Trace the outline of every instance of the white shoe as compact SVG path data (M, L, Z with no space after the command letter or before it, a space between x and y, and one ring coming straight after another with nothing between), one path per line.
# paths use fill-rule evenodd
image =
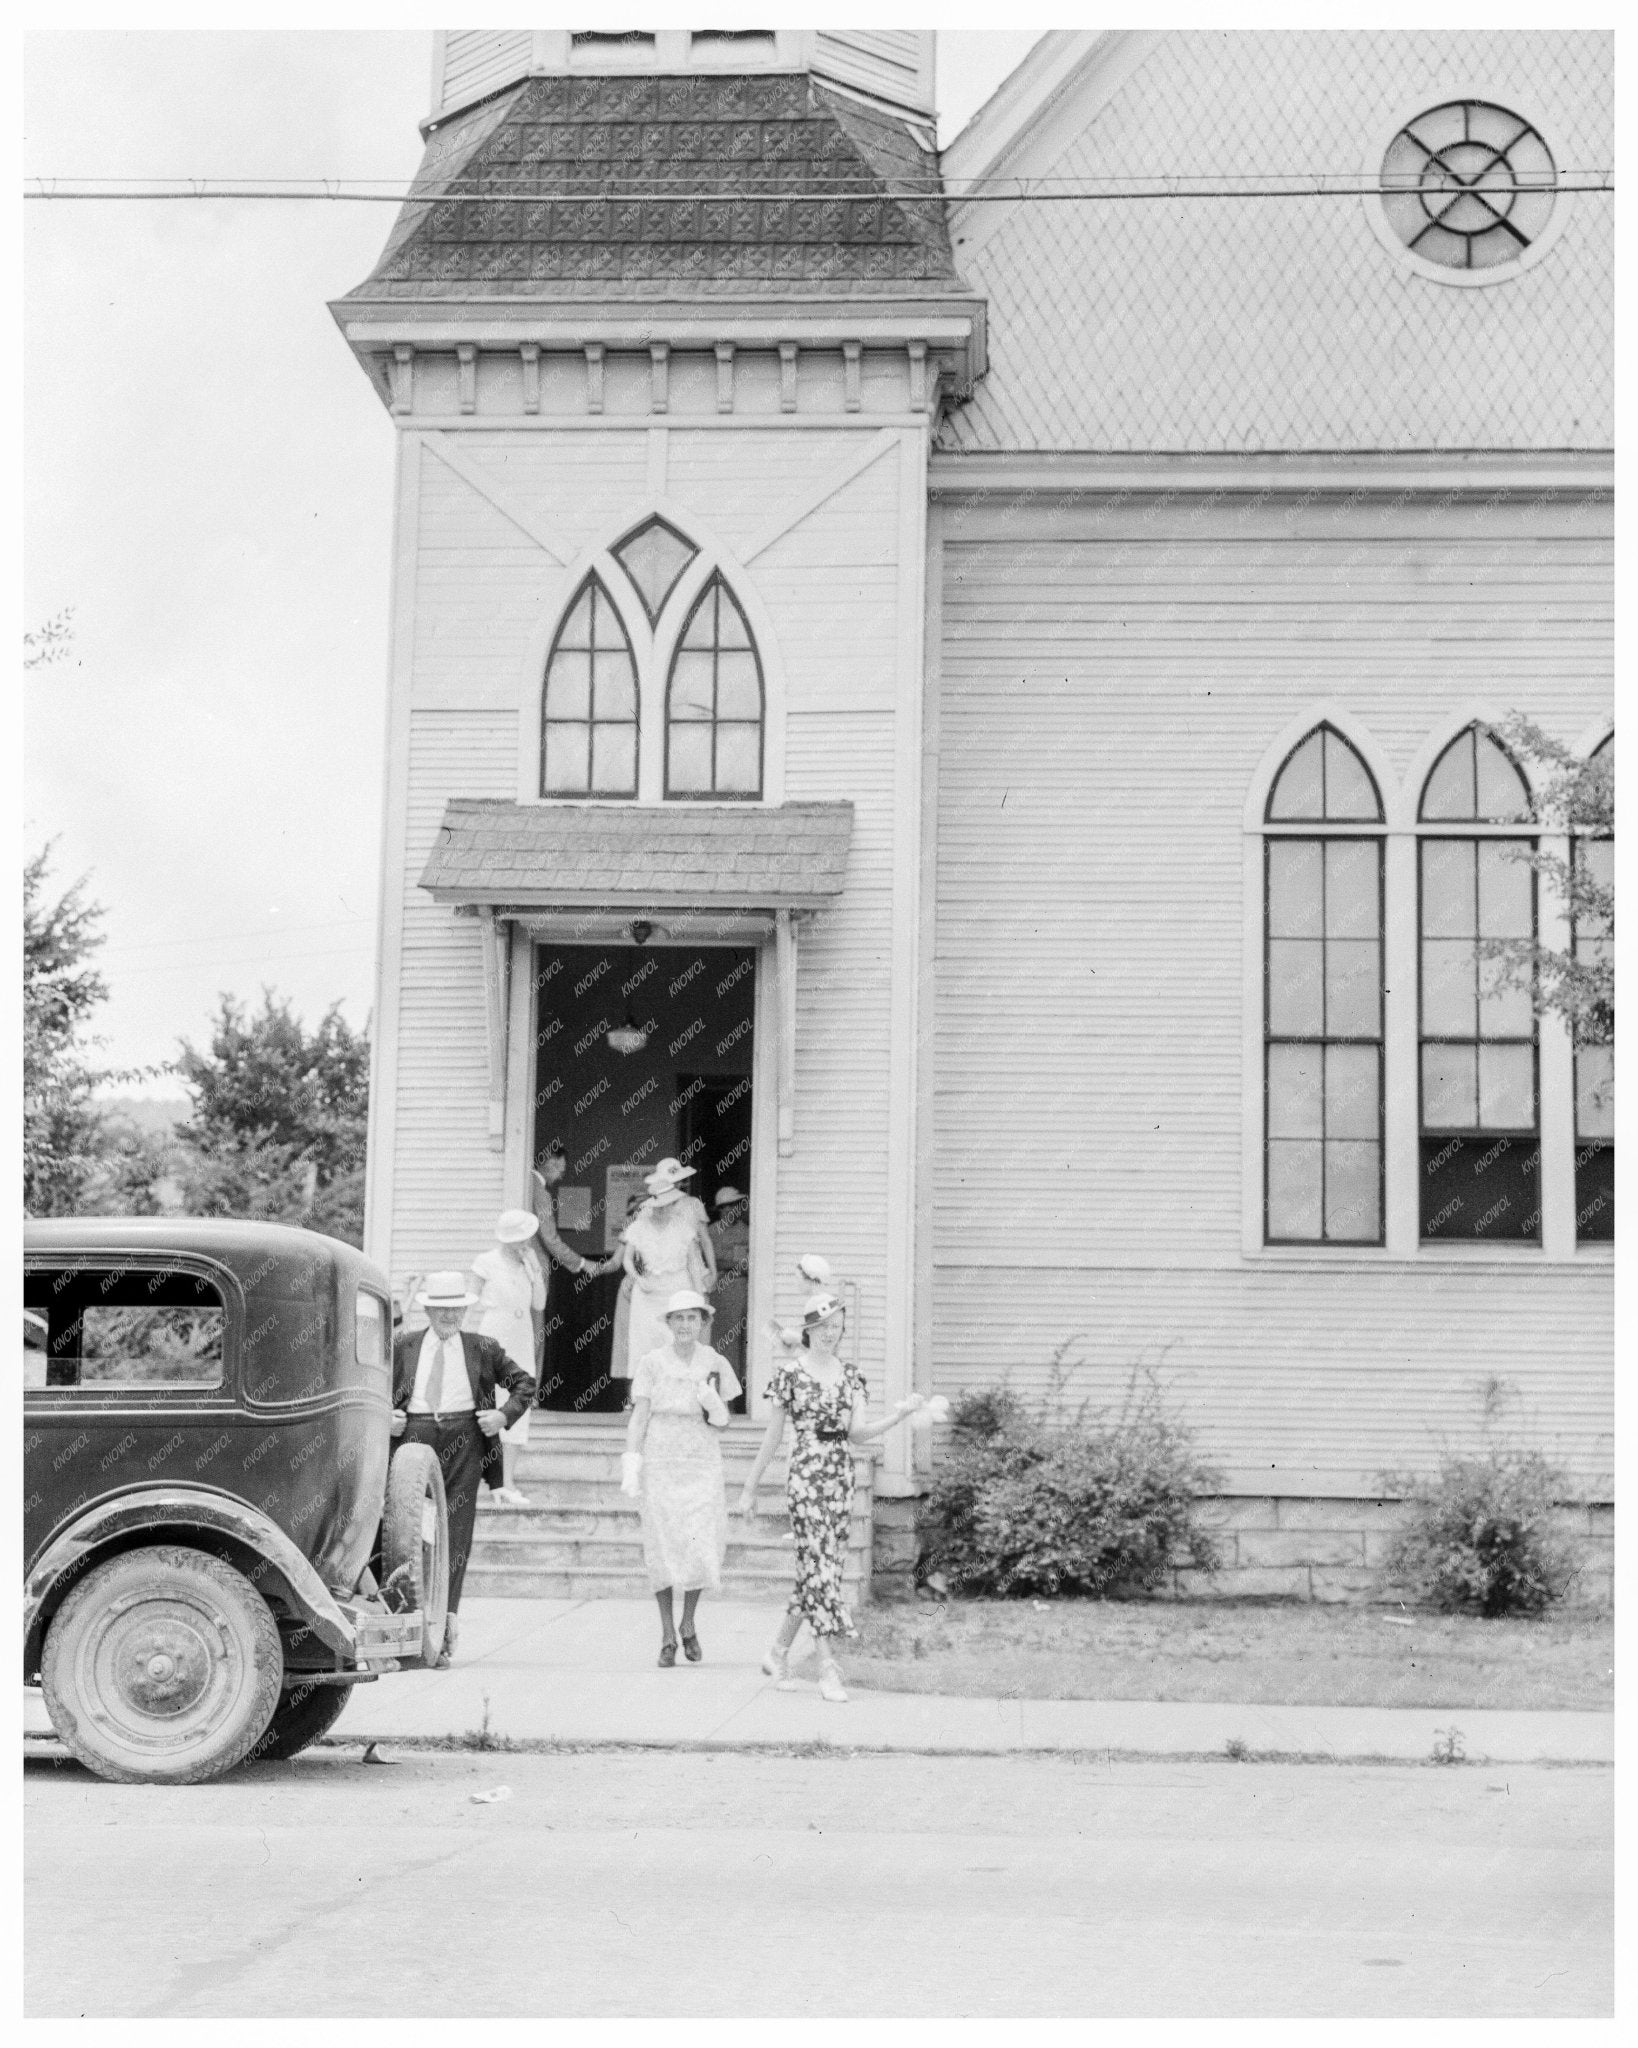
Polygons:
M761 1662L761 1671L767 1676L777 1681L782 1681L788 1679L788 1651L773 1645L765 1654Z
M818 1689L821 1698L832 1703L848 1703L849 1697L839 1672L835 1667L828 1667L821 1672Z

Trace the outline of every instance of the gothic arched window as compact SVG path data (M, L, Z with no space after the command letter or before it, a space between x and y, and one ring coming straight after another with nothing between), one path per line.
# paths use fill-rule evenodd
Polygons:
M1540 1140L1537 1031L1532 990L1504 956L1505 942L1533 942L1537 933L1530 794L1520 769L1493 735L1476 723L1455 736L1425 779L1419 810L1420 1076L1422 1240L1538 1241L1540 1237Z
M1591 1004L1574 1032L1576 1234L1578 1243L1614 1241L1614 1107L1613 1012L1600 1001ZM1583 830L1572 837L1572 856L1579 882L1571 939L1577 961L1587 968L1608 963L1613 955L1614 838L1595 830ZM1614 733L1593 752L1592 763L1602 764L1614 783Z
M760 661L744 613L720 575L713 575L696 601L673 657L666 698L665 795L669 798L757 799L762 792L764 695Z
M1265 1149L1264 1236L1271 1243L1333 1242L1380 1243L1383 1237L1383 843L1383 807L1371 772L1349 742L1330 725L1319 725L1292 750L1274 780L1265 812L1264 863L1265 939L1264 1011Z
M542 789L543 795L633 798L637 795L638 697L635 666L628 635L606 591L594 576L581 585L561 625L547 665L543 702Z

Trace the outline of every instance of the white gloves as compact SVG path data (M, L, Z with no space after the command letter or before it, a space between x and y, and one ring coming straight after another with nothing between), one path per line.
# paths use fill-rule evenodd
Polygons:
M643 1461L641 1453L628 1451L622 1454L621 1465L621 1493L629 1498L637 1499L640 1489L640 1477Z
M697 1391L700 1404L710 1425L719 1428L725 1427L729 1419L728 1409L709 1379L700 1381Z

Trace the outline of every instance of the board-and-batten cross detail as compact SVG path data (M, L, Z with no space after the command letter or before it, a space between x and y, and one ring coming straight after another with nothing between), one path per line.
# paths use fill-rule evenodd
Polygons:
M631 611L624 622L646 658L641 665L655 676L654 637L662 616L687 614L699 589L726 564L732 573L749 565L897 447L898 435L884 428L789 498L760 524L735 557L705 534L692 514L656 493L645 499L637 517L620 522L620 533L631 533L647 518L662 518L698 546L696 557L673 583L652 620ZM456 441L428 430L421 441L450 471L540 549L557 570L573 570L566 580L576 588L591 577L606 591L623 588L614 550L621 544L617 533L590 551L580 548ZM507 905L456 905L456 914L476 915L481 931L488 1081L487 1130L491 1149L504 1150L511 1005L511 951ZM777 1029L777 1145L782 1157L794 1153L797 932L802 910L779 905L772 918Z

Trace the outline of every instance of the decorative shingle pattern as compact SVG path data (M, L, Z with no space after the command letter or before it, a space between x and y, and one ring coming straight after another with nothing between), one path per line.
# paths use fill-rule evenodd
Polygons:
M1057 449L1257 452L1270 450L1608 448L1613 440L1612 197L1586 192L1558 197L1570 218L1538 265L1486 288L1460 288L1414 275L1373 233L1362 197L1081 201L1019 206L982 247L964 250L958 218L956 260L989 303L989 375L941 429L945 450ZM1563 175L1609 170L1613 163L1611 38L1601 32L1365 32L1167 33L1054 163L1029 161L1029 174L1061 180L1178 176L1196 181L1321 170L1359 185L1399 121L1450 96L1454 80L1538 124Z
M900 120L845 99L803 73L750 77L535 78L435 130L408 200L374 273L348 299L508 296L531 298L650 295L657 286L703 293L787 291L792 284L846 294L909 284L944 291L962 288L952 263L935 158Z
M849 802L802 803L779 806L602 806L457 798L450 801L419 885L444 902L582 905L783 907L820 904L838 896L843 888L854 810Z

